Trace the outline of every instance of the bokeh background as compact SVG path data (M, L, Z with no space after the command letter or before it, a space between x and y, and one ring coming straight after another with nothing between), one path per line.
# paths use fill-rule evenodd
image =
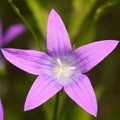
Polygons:
M95 41L107 39L111 39L120 40L120 4L119 0L13 0L13 3L17 6L21 13L27 21L34 31L41 44L44 51L46 51L46 29L48 14L53 7L59 14L62 18L65 24L69 34L72 43L74 48ZM93 69L87 73L95 90L97 96L98 106L98 114L97 119L90 115L78 106L70 99L69 99L64 92L60 97L60 103L59 101L57 120L120 120L120 44L104 61L103 61ZM46 103L35 109L30 111L24 112L23 109L26 96L32 84L37 76L32 75L25 72L15 67L9 63L5 60L4 64L0 66L0 96L2 99L5 115L5 120L52 120L54 108L55 101L55 97L52 98L46 102ZM4 47L8 47L24 49L34 49L39 50L33 36L22 19L13 9L8 1L9 0L0 0L0 17L3 23L4 32L9 25L16 23L24 23L27 29L26 32L6 46Z

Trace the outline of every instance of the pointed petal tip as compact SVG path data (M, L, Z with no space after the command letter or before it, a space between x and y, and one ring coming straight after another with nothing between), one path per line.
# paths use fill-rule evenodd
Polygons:
M81 72L84 73L88 72L89 71L103 60L116 48L119 42L118 40L114 40L110 39L112 40L108 39L110 40L102 40L91 43L88 44L80 47L76 49L74 53L76 53L73 55L77 56L78 59L81 65Z
M97 117L97 103L96 103L90 108L92 109L87 109L81 108L91 115L95 117Z
M59 84L53 81L49 76L45 75L44 75L41 73L40 77L37 78L33 84L27 96L24 106L24 111L32 110L33 109L38 107L44 103L49 99L53 97L56 93L62 89L62 86Z
M94 104L93 116L96 117L97 117L97 113L98 109L97 98L96 101Z
M119 43L119 41L117 40L105 40L105 44L108 45L111 50L110 49L111 52L116 48Z
M34 105L34 103L29 101L29 99L27 97L26 100L24 104L24 112L32 110L40 106L37 105Z
M52 9L51 10L49 14L49 18L52 17L57 18L57 17L61 19L59 15L54 8Z
M97 117L97 109L95 110L93 110L90 114L94 116L95 117Z
M0 49L3 55L4 55L5 50L7 48L2 48ZM5 57L6 56L4 56L4 57Z
M49 14L49 18L48 16L49 20L52 16L56 16L57 14L57 12L53 9L52 9Z
M24 112L25 112L29 110L25 105L24 108Z
M64 89L67 95L79 106L87 112L95 117L97 117L97 111L98 107L97 106L97 102L95 94L92 86L90 81L87 76L83 75L81 77L71 84L64 87Z
M58 13L53 9L52 9L49 14L47 26L47 49L49 54L53 56L54 55L64 54L68 54L72 52L72 48L69 36L65 26L62 19Z
M35 108L31 108L27 105L26 101L24 107L24 112L34 109Z
M112 44L113 42L116 47L120 41L116 40L107 40L110 41Z
M94 105L92 109L87 111L87 112L95 117L97 117L97 111L98 109L97 104L97 100L95 104L94 102Z
M97 113L96 113L94 114L92 115L97 118Z
M57 13L53 7L50 12L50 14L55 13Z
M117 46L120 41L116 40L103 40L103 42L107 45L111 46L111 49L113 49ZM100 42L102 42L101 40Z

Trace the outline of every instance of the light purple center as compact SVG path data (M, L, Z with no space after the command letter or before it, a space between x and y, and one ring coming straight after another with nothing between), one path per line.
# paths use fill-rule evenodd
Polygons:
M50 65L46 67L48 68L44 67L44 71L46 75L47 74L51 77L56 81L63 85L65 85L71 82L76 79L77 76L81 74L80 70L79 65L75 59L74 56L70 55L72 56L68 55L70 56L63 56L51 58L47 61L49 61L49 63L46 63Z

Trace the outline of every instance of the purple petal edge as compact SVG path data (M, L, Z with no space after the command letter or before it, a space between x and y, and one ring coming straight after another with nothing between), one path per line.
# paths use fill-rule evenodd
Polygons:
M38 73L41 73L42 66L43 66L46 61L45 62L45 58L47 61L48 56L47 54L39 51L33 50L24 50L18 49L8 48L5 48L1 49L1 50L5 58L11 63L17 67L31 74L38 75L40 74Z
M0 120L3 120L4 118L4 114L3 107L1 99L0 100Z
M24 111L30 110L35 108L39 106L45 102L53 96L59 91L62 89L62 85L61 85L55 81L50 78L49 76L41 74L35 81L32 86L28 94L25 102Z
M84 73L88 72L90 70L94 67L99 63L106 57L115 49L119 42L120 41L114 40L102 40L104 41L99 41L95 42L82 46L78 48L74 51L74 54L77 60L80 65L81 72Z
M2 24L2 20L0 18L0 48L3 47L3 43L2 38L3 40L3 35Z
M81 75L80 78L77 79L70 84L66 85L64 88L65 91L70 98L74 101L81 107L90 114L96 117L97 115L97 103L95 94L91 84L90 81L87 76L83 75Z
M49 15L47 29L47 46L48 52L51 56L55 56L63 54L68 54L72 52L72 47L70 41L69 36L66 29L64 24L62 20L58 14L54 9L52 9Z

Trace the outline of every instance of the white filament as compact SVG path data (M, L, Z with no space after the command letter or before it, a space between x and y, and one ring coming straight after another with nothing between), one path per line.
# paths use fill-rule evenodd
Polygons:
M67 84L65 83L68 82L72 76L73 76L76 69L76 67L75 66L71 66L70 63L64 62L65 63L61 62L61 61L58 57L56 60L56 64L53 70L53 72L55 76L55 77L57 80L59 82L63 84Z

